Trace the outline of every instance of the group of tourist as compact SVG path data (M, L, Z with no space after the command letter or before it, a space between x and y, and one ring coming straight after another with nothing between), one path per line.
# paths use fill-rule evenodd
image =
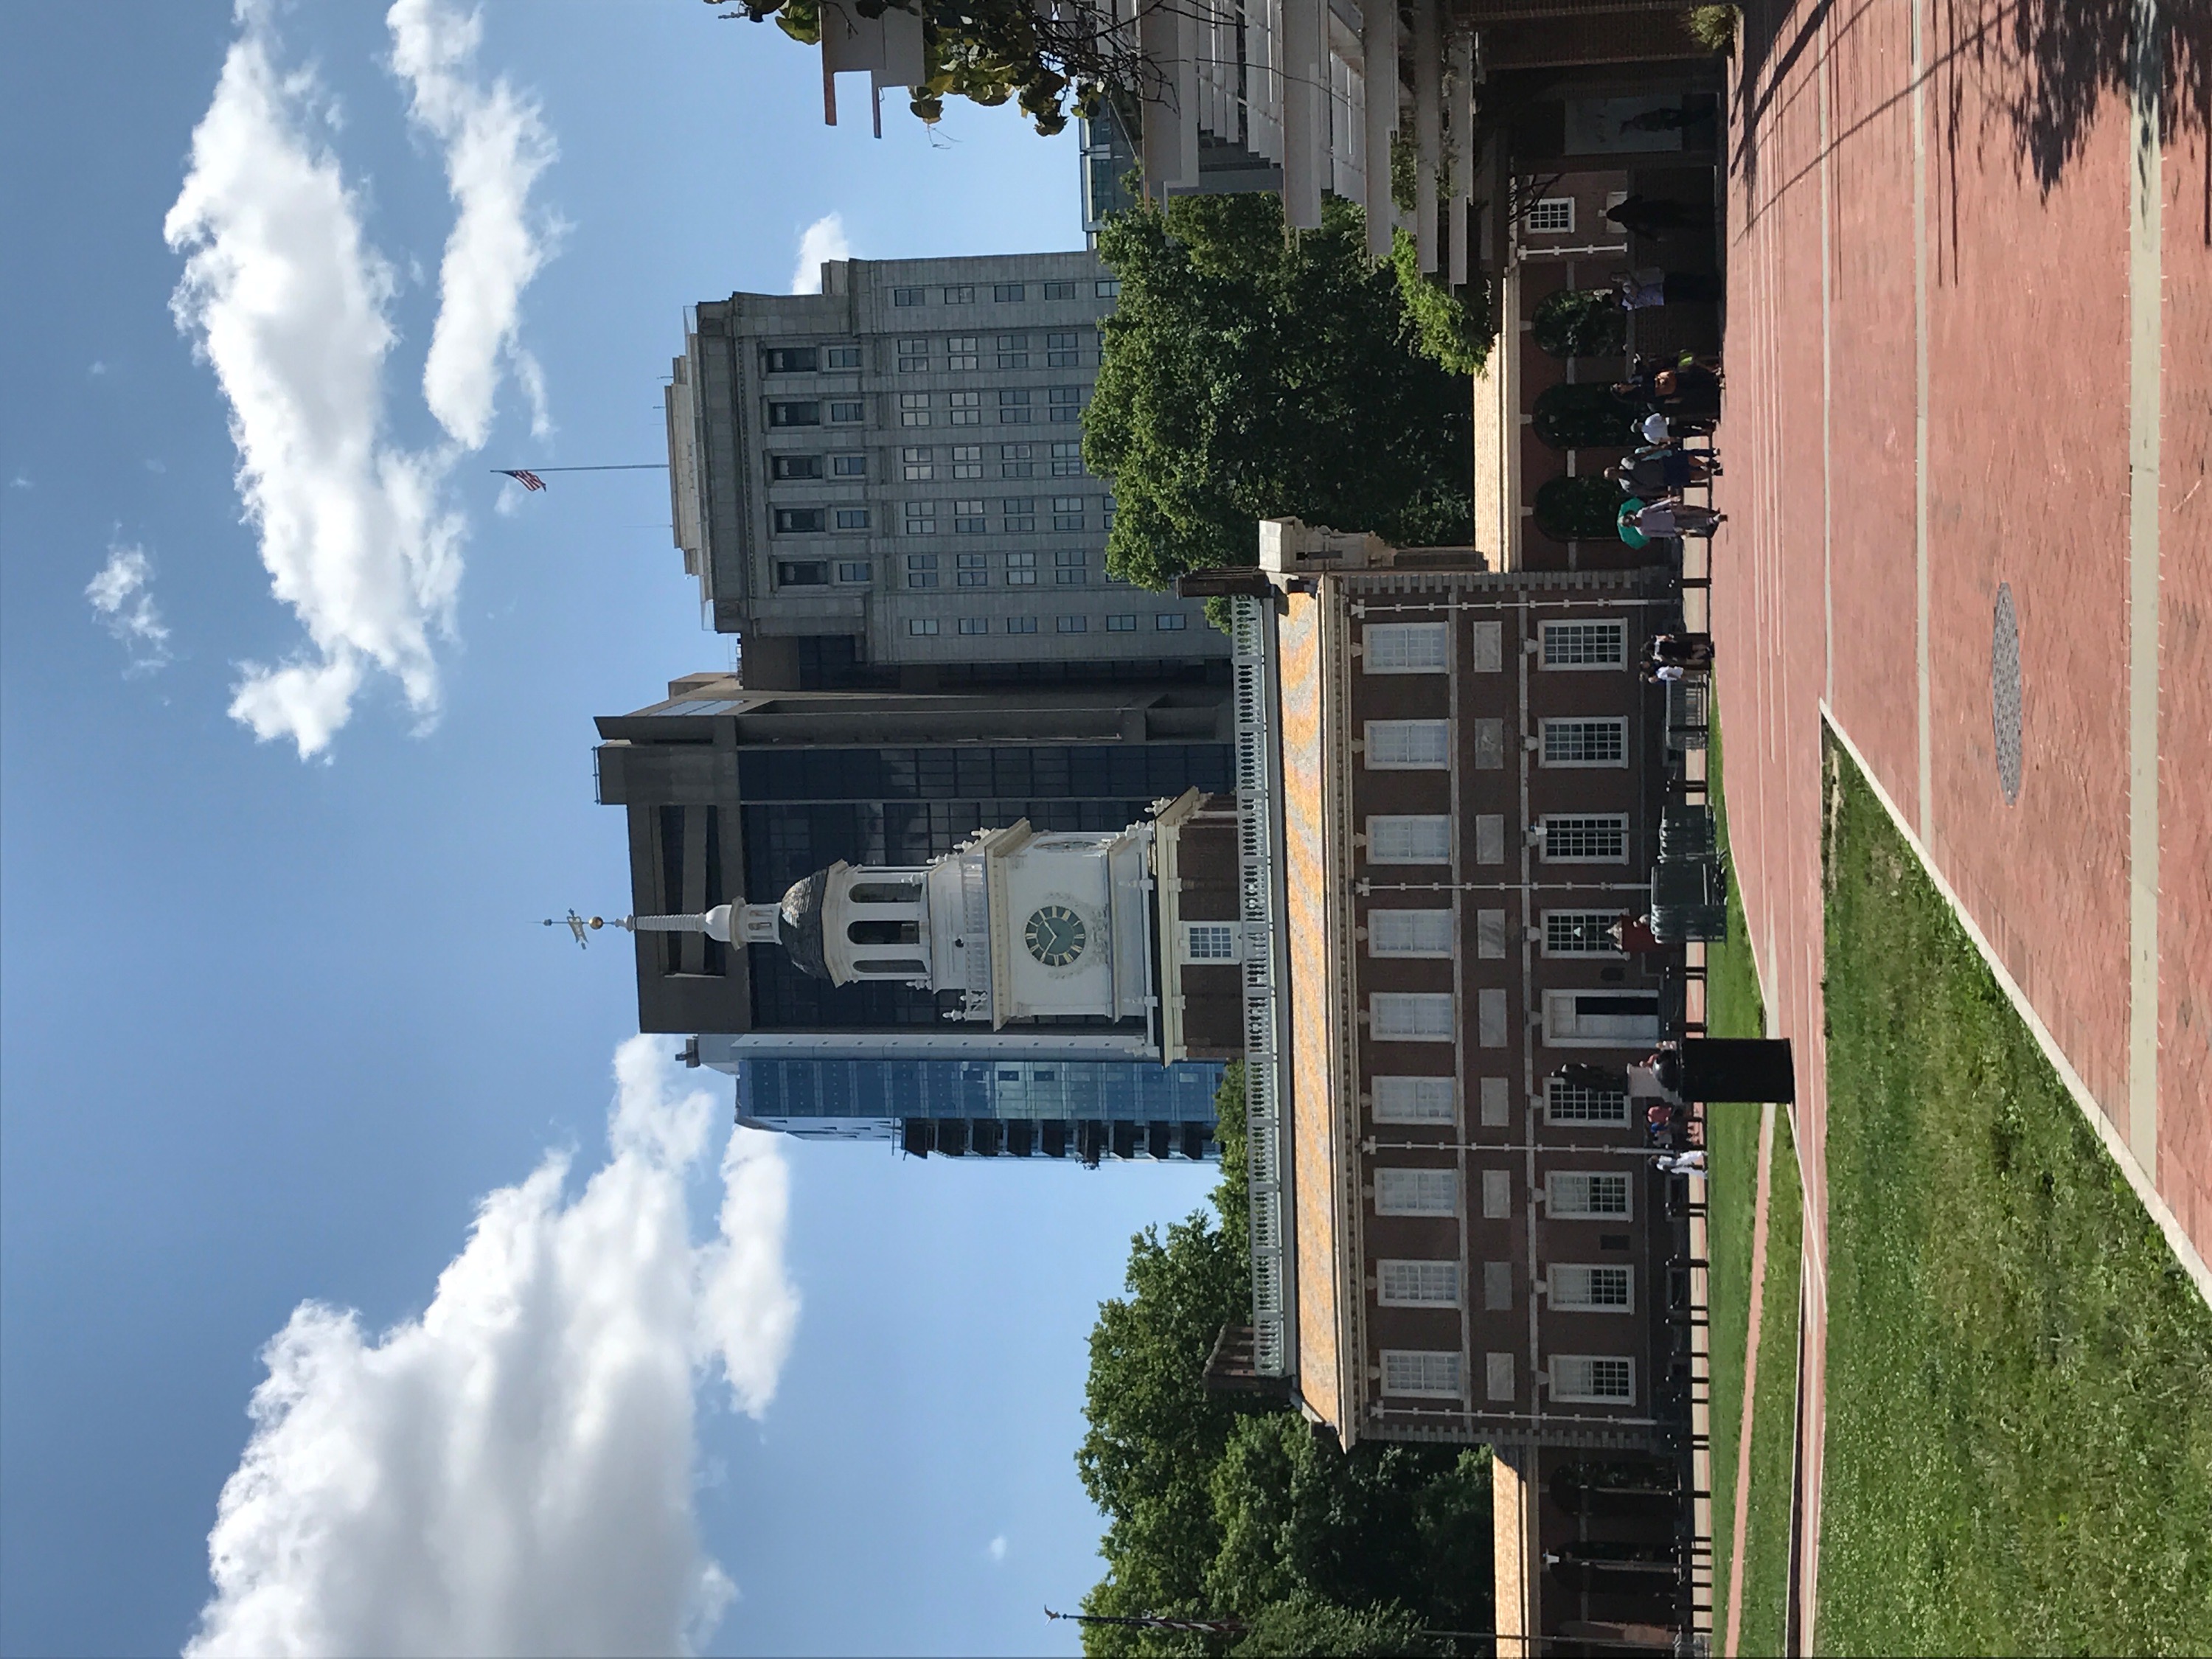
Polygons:
M1643 407L1632 433L1644 443L1606 473L1625 495L1617 521L1620 539L1632 548L1643 548L1654 540L1686 537L1711 538L1727 516L1684 499L1688 488L1707 485L1723 472L1719 456L1710 442L1693 451L1686 441L1691 435L1709 435L1718 410L1722 380L1717 368L1686 355L1666 367L1639 357L1632 366L1631 379L1614 384L1615 394Z

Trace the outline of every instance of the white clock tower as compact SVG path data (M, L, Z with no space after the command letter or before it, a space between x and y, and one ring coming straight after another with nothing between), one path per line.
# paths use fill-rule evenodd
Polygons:
M1036 833L1027 820L975 833L952 852L920 867L856 867L841 860L795 883L777 902L720 906L696 915L634 916L617 924L641 931L698 931L729 943L781 946L802 971L839 986L878 979L960 996L945 1018L1006 1033L1118 1034L1163 1061L1234 1051L1241 929L1234 926L1234 802L1205 812L1196 790L1155 805L1152 817L1115 832ZM1201 820L1210 820L1229 880L1217 883L1222 921L1194 921L1182 913L1192 895L1184 862ZM1217 1038L1199 1037L1186 1020L1200 1001L1219 1002L1227 1024Z

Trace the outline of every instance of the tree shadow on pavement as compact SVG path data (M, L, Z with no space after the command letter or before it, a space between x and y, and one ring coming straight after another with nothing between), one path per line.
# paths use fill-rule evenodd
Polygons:
M2137 84L2156 91L2161 143L2188 134L2201 146L2197 235L2212 246L2212 0L1933 0L1932 28L1924 47L1932 116L1946 124L1939 137L1955 159L1962 145L1997 138L2013 146L2017 163L2048 194L2083 153L2094 123L2125 108ZM1833 0L1747 0L1740 39L1734 162L1753 200L1762 140L1787 76L1808 52L1817 57ZM1838 41L1876 0L1849 0L1830 32ZM1910 84L1901 76L1882 110L1910 96ZM2154 26L2138 37L2140 9L2151 11ZM1830 137L1832 145L1850 137L1848 127Z

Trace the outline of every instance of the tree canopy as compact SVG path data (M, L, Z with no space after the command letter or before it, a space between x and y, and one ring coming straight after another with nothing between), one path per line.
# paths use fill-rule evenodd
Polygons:
M1109 90L1137 88L1147 74L1131 28L1102 29L1098 14L1080 8L1042 11L1029 0L854 0L854 11L870 19L893 9L920 15L923 22L925 81L910 90L912 112L928 124L940 119L946 95L964 96L981 105L998 106L1014 96L1039 133L1049 137L1064 130L1070 112L1092 118ZM820 0L705 0L725 17L762 21L772 16L783 32L805 44L818 44L821 37Z
M1099 253L1122 283L1115 312L1103 324L1102 367L1085 421L1085 454L1091 471L1113 481L1118 508L1106 556L1113 572L1145 586L1166 587L1184 570L1256 562L1258 519L1288 514L1344 531L1374 531L1403 544L1463 543L1471 533L1472 399L1468 381L1417 352L1417 327L1394 270L1369 261L1359 208L1332 198L1321 229L1286 235L1279 198L1250 193L1179 197L1114 216L1099 234Z
M1419 1636L1420 1628L1487 1628L1492 1583L1488 1450L1364 1443L1347 1455L1294 1410L1243 1408L1205 1389L1202 1372L1222 1325L1250 1319L1240 1068L1233 1068L1218 1100L1224 1160L1213 1210L1133 1238L1126 1296L1104 1304L1091 1339L1086 1434L1077 1457L1085 1487L1106 1516L1106 1577L1085 1598L1088 1613L1237 1619L1247 1627L1239 1638L1120 1626L1085 1626L1086 1650L1101 1654L1388 1654L1443 1650Z

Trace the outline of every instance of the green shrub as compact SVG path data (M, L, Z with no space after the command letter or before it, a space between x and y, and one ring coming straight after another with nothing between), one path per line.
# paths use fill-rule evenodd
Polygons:
M1534 519L1538 530L1557 540L1613 538L1618 532L1618 517L1624 498L1613 483L1601 476L1556 477L1538 489L1534 503Z
M1556 385L1538 396L1532 412L1532 428L1541 441L1554 448L1626 447L1630 443L1632 424L1638 412L1636 406L1620 398L1607 384L1585 382Z
M1735 4L1708 4L1692 7L1685 15L1686 27L1692 38L1712 52L1733 56L1741 10Z
M1567 289L1549 296L1538 305L1532 318L1532 336L1539 348L1554 357L1615 357L1626 350L1626 319L1617 295L1611 289Z

